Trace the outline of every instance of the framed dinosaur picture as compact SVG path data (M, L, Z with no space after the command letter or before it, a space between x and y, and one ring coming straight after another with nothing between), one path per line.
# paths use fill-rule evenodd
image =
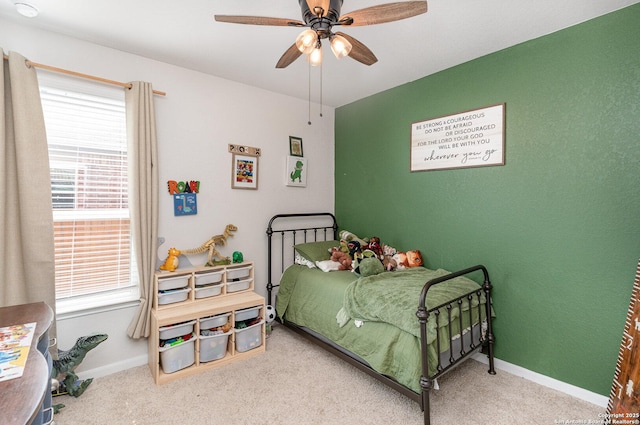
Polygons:
M293 156L287 156L287 164L285 177L287 186L302 187L306 187L307 183L308 173L308 164L307 160L301 157Z

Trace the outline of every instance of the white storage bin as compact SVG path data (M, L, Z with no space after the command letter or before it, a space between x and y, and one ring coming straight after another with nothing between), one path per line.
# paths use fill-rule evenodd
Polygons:
M227 281L227 292L235 292L245 290L250 288L251 283L252 279L249 279L245 280L231 282Z
M193 333L194 327L196 320L193 320L188 322L184 322L168 326L160 327L159 330L159 340L166 340L189 334Z
M160 363L164 373L172 373L190 366L195 363L195 345L194 347L195 335L190 340L171 346L167 346L159 348L160 354Z
M226 272L227 282L232 281L245 279L249 277L252 266L248 266L233 268L227 268Z
M206 329L210 329L222 326L228 322L228 319L231 313L226 313L218 315L199 319L200 323L200 330Z
M257 317L258 317L261 306L255 306L257 307L246 308L248 309L237 310L235 313L235 322L238 322L256 318Z
M220 294L222 290L223 283L218 284L198 287L194 288L195 294L196 299L209 297L216 296Z
M165 292L158 292L158 304L161 305L179 302L186 300L191 289L189 288L182 289L172 290Z
M200 356L199 358L201 362L208 362L218 360L226 356L229 335L233 332L231 330L223 334L207 336L201 335L199 336L200 342Z
M246 328L240 329L235 329L235 339L236 351L241 352L245 352L258 347L262 345L262 324L265 322L262 320L258 323L253 325Z
M218 271L207 272L195 273L195 284L196 286L212 284L218 283L222 281L222 277L225 270L216 270Z
M158 290L164 291L165 290L169 290L173 289L184 288L188 286L189 275L177 275L179 276L163 277L158 277Z

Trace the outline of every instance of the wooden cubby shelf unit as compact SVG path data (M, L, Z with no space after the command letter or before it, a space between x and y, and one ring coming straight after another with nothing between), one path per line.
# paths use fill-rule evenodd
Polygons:
M243 352L237 351L236 342L235 315L237 311L255 307L259 308L258 316L264 318L265 314L265 299L253 291L253 264L249 262L245 263L215 267L201 267L170 272L157 272L154 285L155 294L151 317L151 332L148 340L149 356L149 365L154 381L158 385L255 356L265 352L266 339L264 319L260 326L261 341L260 345ZM161 363L160 342L160 328L194 320L192 344L194 351L195 362L189 366L170 373L164 373ZM230 313L228 320L231 324L232 331L228 337L225 356L220 359L206 362L200 361L200 320L213 316ZM181 276L188 275L189 285L191 292L188 298L184 301L161 305L157 304L157 291L158 279L167 276ZM219 295L197 299L193 295L195 275L200 272L210 272L223 269L223 277L224 287ZM251 266L250 273L251 284L247 289L235 292L226 292L226 273L228 269L232 270L247 266Z

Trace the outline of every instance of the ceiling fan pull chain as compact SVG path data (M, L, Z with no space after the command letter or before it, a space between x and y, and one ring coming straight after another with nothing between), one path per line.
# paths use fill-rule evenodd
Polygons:
M310 120L311 114L311 65L309 62L308 67L308 117L308 125L311 125L311 118Z
M323 89L322 84L323 80L322 75L323 77L323 71L322 73L323 68L323 64L321 62L320 67L320 113L320 117L323 117L322 111L323 109L323 97L322 99Z

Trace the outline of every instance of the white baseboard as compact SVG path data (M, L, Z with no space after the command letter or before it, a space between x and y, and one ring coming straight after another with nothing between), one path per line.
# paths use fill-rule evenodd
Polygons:
M124 360L119 362L107 364L107 365L84 371L78 371L77 374L80 379L97 378L103 377L111 374L132 368L148 364L148 355L141 355L136 357Z
M601 395L567 383L563 382L524 368L498 359L494 359L494 364L496 368L516 376L518 376L541 385L551 388L574 397L591 403L600 407L607 408L609 398ZM489 361L486 355L481 353L477 353L472 357L476 360L488 365Z

